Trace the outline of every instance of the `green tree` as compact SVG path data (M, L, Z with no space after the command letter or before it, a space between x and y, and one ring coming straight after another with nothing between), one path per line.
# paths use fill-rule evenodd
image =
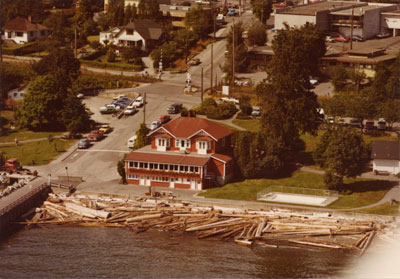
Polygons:
M58 121L60 117L60 109L62 108L63 100L67 95L67 91L58 87L58 82L54 75L37 76L33 81L29 83L28 90L29 93L24 96L23 104L21 109L17 113L19 124L22 126L26 126L31 127L35 121L38 123L41 128L45 122L46 122L55 126L59 123Z
M331 74L331 81L334 87L334 90L337 92L343 91L345 88L347 83L347 79L349 79L349 74L347 70L341 65L340 65L333 67Z
M249 27L247 40L249 45L252 46L264 46L267 41L267 31L264 25L258 21L253 21L252 25Z
M262 23L265 25L270 16L270 15L273 11L272 4L272 0L252 0L251 2L253 6L253 13L260 21Z
M115 62L116 60L116 55L114 49L110 48L109 48L106 55L107 62Z
M229 75L228 79L231 79L233 72L232 73L233 67L232 63L233 61L233 45L235 51L234 55L235 61L235 72L240 72L244 71L247 67L248 63L247 56L247 48L244 42L243 35L244 30L242 21L231 26L229 33L226 39L227 41L226 50L227 48L228 54L227 52L225 63L223 68L224 72L228 73Z
M239 97L239 107L242 112L247 115L250 115L252 111L252 107L250 103L250 97L246 95Z
M139 130L136 132L137 138L133 149L138 149L147 145L150 143L150 138L148 135L148 134L150 131L150 129L146 127L146 125L147 124L143 123L141 124L140 125Z
M121 180L122 184L127 184L126 178L125 161L125 155L124 158L119 161L118 160L117 166L117 170L120 176L121 176Z
M342 185L343 177L354 177L362 173L364 165L368 158L368 152L362 137L356 130L350 128L339 126L334 126L326 131L318 144L313 156L318 165L330 172L334 177L326 177L326 181L332 183L332 185Z
M198 37L203 38L207 36L212 30L212 23L210 20L210 16L208 12L201 7L195 7L190 10L190 11L186 13L185 20L184 20L186 28L193 30L193 31Z
M122 51L121 54L122 59L129 62L131 60L132 60L137 57L140 57L140 50L138 48L134 47L130 48L127 48Z
M347 99L345 95L346 94L336 94L332 97L327 99L322 100L321 103L322 108L324 109L324 113L331 116L335 117L340 116L345 116L347 112Z
M73 135L79 132L83 132L87 130L91 126L91 122L89 117L86 111L85 112L85 107L78 98L71 94L65 99L61 115L62 116L61 120L65 128L69 131L71 135Z
M297 142L298 137L300 133L308 132L314 134L318 127L318 114L317 109L319 105L317 102L316 95L311 91L312 87L309 81L309 77L315 75L318 70L319 61L325 51L325 43L322 35L314 24L306 24L299 28L289 28L287 25L284 30L279 30L272 43L272 47L275 54L269 64L267 72L268 76L266 80L258 85L257 89L260 96L263 100L264 107L263 108L264 113L261 121L263 130L266 131L275 137L280 138L289 144Z
M379 116L383 117L387 122L389 127L391 128L392 127L394 122L400 122L400 103L398 99L387 99L385 102L381 103L380 108L380 112Z

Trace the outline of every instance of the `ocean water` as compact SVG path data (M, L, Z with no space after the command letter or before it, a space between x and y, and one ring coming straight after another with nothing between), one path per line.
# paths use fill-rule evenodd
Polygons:
M200 240L193 234L172 233L152 231L136 234L125 228L48 226L27 230L21 230L4 242L0 243L0 278L337 278L342 271L348 268L355 257L347 253L338 251L290 247L270 248L256 244L251 247L241 246L229 241L205 240Z

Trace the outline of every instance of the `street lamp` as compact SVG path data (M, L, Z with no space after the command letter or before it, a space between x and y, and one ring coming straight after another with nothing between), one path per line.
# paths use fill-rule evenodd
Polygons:
M67 165L65 168L67 176L67 181L69 181L68 169Z

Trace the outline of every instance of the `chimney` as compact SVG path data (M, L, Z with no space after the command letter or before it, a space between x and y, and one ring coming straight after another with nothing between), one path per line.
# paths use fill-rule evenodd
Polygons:
M28 19L28 21L31 22L31 16L29 14Z

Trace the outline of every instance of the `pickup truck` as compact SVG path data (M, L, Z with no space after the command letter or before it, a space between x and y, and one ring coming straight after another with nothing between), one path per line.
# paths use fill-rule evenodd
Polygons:
M118 112L120 109L120 107L118 106L116 106L112 104L108 105L106 105L102 107L100 107L100 113L103 114L110 114Z
M92 130L94 131L91 131L89 135L87 137L88 140L91 141L100 141L103 137L103 133L102 133L97 130Z

